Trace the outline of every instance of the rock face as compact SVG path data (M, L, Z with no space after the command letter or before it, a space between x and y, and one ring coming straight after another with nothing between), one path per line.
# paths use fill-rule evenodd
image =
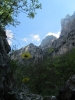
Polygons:
M25 64L25 60L20 56L24 53L27 52L31 55L31 58L28 60L30 60L34 63L38 63L39 59L43 60L43 54L42 49L38 47L31 43L31 44L28 45L20 49L15 51L15 52L11 54L11 59L13 59L19 61L20 64L20 61L22 65L24 61Z
M71 76L73 77L70 77L68 81L66 82L66 86L62 87L59 91L59 93L57 97L57 100L75 100L75 75Z
M57 100L56 96L46 96L42 99L45 100Z
M11 85L11 82L7 79L9 79L8 75L9 69L9 63L8 65L9 61L9 58L7 54L8 54L11 49L6 39L7 37L5 32L1 27L0 25L0 100L4 100L2 99L6 100L6 98L8 95L8 91L12 90L10 89ZM10 83L10 87L9 85Z
M51 35L47 36L46 36L41 43L40 46L42 49L43 50L50 47L53 41L57 39L55 36Z
M75 12L72 16L68 15L67 14L66 18L62 19L61 22L61 33L60 37L56 40L53 41L51 47L54 48L53 56L57 55L61 55L67 52L73 48L75 47Z
M7 52L8 54L11 49L6 39L7 37L5 31L3 29L2 30L0 26L0 66L2 66L2 67L6 65L7 65L8 59Z

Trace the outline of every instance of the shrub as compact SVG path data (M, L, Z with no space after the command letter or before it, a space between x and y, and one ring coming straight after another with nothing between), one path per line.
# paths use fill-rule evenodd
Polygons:
M54 50L51 46L48 51L48 54L52 53Z

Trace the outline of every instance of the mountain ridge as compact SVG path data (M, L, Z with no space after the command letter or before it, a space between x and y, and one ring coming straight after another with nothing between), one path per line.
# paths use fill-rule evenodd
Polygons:
M21 54L25 52L29 52L31 56L30 60L31 59L32 59L34 64L34 62L36 63L37 61L37 64L40 59L43 60L43 57L47 55L51 55L52 57L62 55L66 53L72 49L73 48L75 48L75 12L72 16L68 15L67 14L66 18L62 19L61 22L61 30L60 34L61 33L59 38L58 39L54 36L53 35L49 36L47 36L44 38L39 46L37 46L31 43L28 45L16 51L15 50L13 54L11 54L11 59L14 59L20 61L18 62L22 62L23 61L21 55Z

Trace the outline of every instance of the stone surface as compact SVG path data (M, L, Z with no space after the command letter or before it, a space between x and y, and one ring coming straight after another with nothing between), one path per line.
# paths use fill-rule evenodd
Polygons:
M68 15L66 16L67 17L61 20L61 32L60 37L56 40L53 41L51 47L55 48L54 49L54 51L52 55L54 56L57 55L61 55L69 51L73 48L75 48L75 12L72 16Z
M0 100L7 100L9 98L12 100L11 97L14 98L14 100L15 100L14 96L13 97L8 94L8 92L10 92L12 87L11 80L10 81L8 76L9 70L9 64L8 64L10 60L7 54L8 54L11 49L8 43L6 38L7 38L5 31L0 27ZM11 78L12 80L12 77ZM8 95L9 95L9 96L8 97Z
M37 94L29 94L26 96L30 98L30 100L43 100L43 97Z
M57 39L55 36L51 35L47 36L42 40L42 41L40 45L41 49L43 50L50 47L53 41Z
M45 100L57 100L56 97L57 96L46 96L42 99Z
M18 50L14 51L15 52L11 54L11 59L17 60L19 63L24 64L25 62L25 60L27 61L25 58L24 60L21 55L26 52L27 52L31 55L30 59L27 60L30 61L32 61L34 63L38 63L40 61L38 60L43 60L43 52L41 48L36 46L35 45L31 43L31 44L28 45Z
M75 75L73 75L73 76L69 78L69 79L66 83L66 85L59 90L59 93L57 97L57 100L75 100Z

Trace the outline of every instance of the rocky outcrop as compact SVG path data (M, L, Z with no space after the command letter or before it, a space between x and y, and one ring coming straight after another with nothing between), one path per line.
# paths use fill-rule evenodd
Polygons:
M8 61L8 59L7 52L8 54L11 49L8 43L6 38L7 38L5 31L3 29L2 30L0 26L0 66L4 66L7 65Z
M38 63L40 61L38 60L43 60L43 53L41 48L34 45L35 44L30 43L30 44L18 50L14 51L11 55L11 59L17 60L19 63L24 64L25 64L25 60L27 61L27 60L27 59L24 59L23 59L21 55L26 52L27 52L32 56L28 59L28 61L31 61L34 63Z
M4 100L2 99L6 100L6 99L8 96L8 91L12 90L10 89L11 85L11 84L10 80L7 79L9 79L8 75L9 71L9 58L7 54L8 54L11 49L8 43L6 38L7 38L5 31L1 28L1 25L0 28L0 100ZM10 85L9 86L9 84L10 84Z
M65 18L61 20L61 36L68 35L68 33L73 32L71 31L75 31L75 11L71 17L68 13L68 16L67 14Z
M30 98L27 100L43 100L43 97L37 94L29 94L28 93L27 98Z
M59 93L57 97L57 100L75 100L75 75L73 75L73 76L69 78L69 79L66 83L66 85L59 90Z
M53 42L52 43L51 47L54 48L54 51L52 55L54 56L57 55L61 55L69 51L73 48L75 48L75 12L72 16L68 15L67 14L66 18L62 19L61 22L61 34L59 38Z
M56 96L46 96L42 99L45 100L57 100Z
M57 39L55 36L51 35L47 36L42 40L42 41L40 45L41 49L43 50L50 47L53 41Z

